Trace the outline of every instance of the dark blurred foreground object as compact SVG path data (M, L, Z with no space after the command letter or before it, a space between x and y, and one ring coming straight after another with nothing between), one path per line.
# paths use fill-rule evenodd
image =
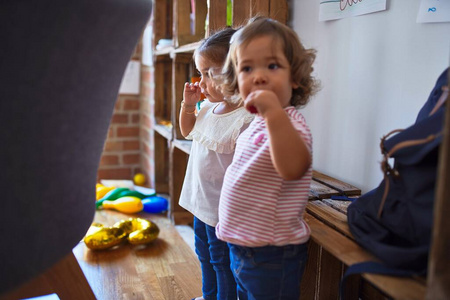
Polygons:
M151 0L88 0L67 1L45 0L38 1L6 0L0 2L0 77L2 81L0 91L0 221L0 294L0 298L8 298L5 293L14 289L43 273L66 266L74 269L66 274L81 272L71 251L81 240L92 222L95 210L95 187L98 165L123 74L143 30L150 16ZM71 286L74 291L80 283L59 277L53 273L51 280Z

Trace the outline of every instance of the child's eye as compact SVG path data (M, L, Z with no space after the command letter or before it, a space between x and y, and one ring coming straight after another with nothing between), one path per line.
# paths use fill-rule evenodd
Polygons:
M247 66L243 66L242 68L241 66L241 72L250 72L251 71L251 67Z
M280 66L276 63L273 63L269 64L268 68L272 70L278 69L279 67Z

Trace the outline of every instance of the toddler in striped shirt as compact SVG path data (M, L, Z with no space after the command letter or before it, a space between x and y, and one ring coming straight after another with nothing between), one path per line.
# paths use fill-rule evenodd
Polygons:
M295 32L288 27L272 19L257 17L234 34L223 70L222 92L229 97L238 93L247 109L255 114L255 118L237 140L233 161L226 171L219 203L219 222L216 227L216 234L218 238L229 243L231 266L237 283L239 299L300 299L300 283L307 257L307 242L310 235L310 229L303 219L312 175L312 137L304 118L297 108L306 104L317 87L317 81L311 76L316 51L304 48Z

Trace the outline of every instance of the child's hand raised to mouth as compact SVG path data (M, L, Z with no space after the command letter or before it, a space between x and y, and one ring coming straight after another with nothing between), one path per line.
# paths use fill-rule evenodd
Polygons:
M266 90L257 90L250 93L247 97L244 102L244 106L250 113L255 114L259 114L263 117L268 110L277 109L282 109L282 108L278 100L277 96L274 92Z

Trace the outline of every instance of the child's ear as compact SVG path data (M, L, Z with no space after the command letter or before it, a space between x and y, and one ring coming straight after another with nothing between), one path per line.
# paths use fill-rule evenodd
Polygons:
M293 79L293 74L291 74L291 79L290 77L292 89L296 89L299 88L300 84L300 83L294 80Z

